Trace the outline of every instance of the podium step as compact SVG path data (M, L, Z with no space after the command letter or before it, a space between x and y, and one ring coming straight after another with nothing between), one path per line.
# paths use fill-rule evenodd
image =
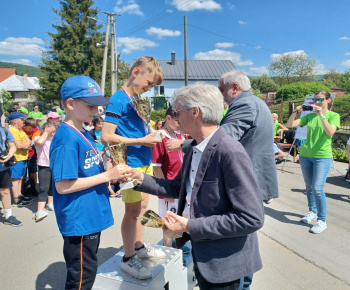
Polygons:
M151 269L152 274L152 278L143 280L135 278L120 269L121 260L124 255L124 250L122 250L112 257L99 267L97 273L94 285L92 289L97 290L107 290L111 289L120 290L164 290L185 290L192 289L195 284L193 269L192 257L191 254L185 255L186 266L183 266L183 260L182 251L177 249L161 246L162 241L155 245L151 245L161 249L165 252L166 256L164 259L151 261L147 259L142 259L144 265Z

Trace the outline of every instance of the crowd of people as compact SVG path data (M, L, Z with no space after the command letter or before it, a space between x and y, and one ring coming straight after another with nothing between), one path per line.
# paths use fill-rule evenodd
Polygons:
M172 104L168 104L164 119L159 119L153 124L147 124L140 113L137 104L137 97L163 81L163 72L158 62L152 57L142 57L133 63L126 83L109 99L105 98L97 82L89 77L80 75L68 78L61 86L61 102L64 110L51 111L45 118L36 104L30 112L18 102L9 110L4 128L0 128L1 153L0 166L0 192L5 215L5 224L19 227L22 223L13 216L12 206L19 207L27 206L33 202L33 198L22 194L26 178L38 185L37 211L33 214L35 222L41 222L51 211L55 212L58 227L63 237L63 250L67 268L66 289L91 289L97 272L97 252L102 231L113 225L114 221L109 201L110 196L121 196L126 208L121 228L125 254L122 258L121 269L135 278L146 279L152 277L151 269L145 266L143 259L159 260L166 256L160 248L144 244L144 228L138 220L146 211L150 193L159 197L159 214L165 221L163 240L165 246L181 248L184 254L190 253L185 243L191 241L195 273L200 289L249 289L255 272L261 269L262 263L259 252L257 232L264 224L263 202L268 203L279 196L276 166L285 156L274 137L289 128L308 125L307 138L300 152L300 163L306 186L309 212L300 221L306 223L317 221L309 231L318 235L327 228L326 220L327 206L324 185L331 166L331 137L339 127L339 115L330 111L332 101L327 91L315 93L314 112L295 120L296 114L304 109L298 106L284 126L277 121L278 115L272 114L266 104L252 93L249 77L239 71L231 71L222 75L217 86L202 84L189 85L175 91ZM109 146L120 143L127 144L127 164L116 164L108 153ZM120 190L119 183L131 179L135 181L134 188ZM181 238L173 239L173 235L181 234ZM13 195L12 205L10 189Z

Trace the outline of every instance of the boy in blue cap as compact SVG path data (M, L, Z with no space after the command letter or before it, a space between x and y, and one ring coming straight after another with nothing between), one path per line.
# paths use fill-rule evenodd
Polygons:
M54 205L57 223L64 240L63 252L67 268L67 275L65 289L91 289L95 279L98 264L97 259L97 252L100 240L101 231L113 225L114 222L109 201L109 196L106 184L112 180L121 180L129 176L129 167L125 165L118 165L104 172L102 160L91 133L83 129L83 122L90 122L96 114L99 107L110 103L103 95L99 85L89 77L80 75L68 78L61 87L61 94L62 104L66 112L66 118L57 131L52 141L50 152L50 165L53 181L53 193Z

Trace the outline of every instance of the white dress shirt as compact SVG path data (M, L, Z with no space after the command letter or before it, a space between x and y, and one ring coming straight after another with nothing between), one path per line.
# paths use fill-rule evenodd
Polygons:
M187 194L186 198L186 202L182 216L188 219L190 219L190 210L192 194L192 190L195 180L197 173L198 168L201 158L206 147L213 135L216 131L217 131L218 127L213 133L206 138L199 144L195 146L193 146L193 152L191 164L191 168L190 169L188 178L186 182L186 190Z

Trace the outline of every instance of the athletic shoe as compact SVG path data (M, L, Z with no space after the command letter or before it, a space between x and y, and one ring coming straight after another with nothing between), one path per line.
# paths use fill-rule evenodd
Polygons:
M308 224L309 223L313 220L317 220L317 214L313 213L315 212L309 211L311 212L306 213L304 217L301 220L300 218L300 222Z
M152 274L150 270L145 266L143 264L139 257L137 255L133 255L126 263L122 259L121 265L121 269L132 276L138 279L147 279L152 277Z
M45 218L48 214L46 211L42 211L34 213L34 217L33 219L37 222L39 222Z
M314 225L309 231L311 233L318 234L324 231L327 227L327 226L326 222L322 221L323 220L318 220Z
M146 258L152 260L162 259L166 257L165 253L161 250L150 245L146 245L145 243L144 247L138 250L135 250L136 253L139 258Z
M190 252L190 248L186 246L183 246L181 249L184 255L185 254L189 254Z
M19 199L23 200L27 202L32 202L33 200L33 198L26 196L21 195L20 197L19 195Z
M17 220L14 216L10 216L9 218L4 220L4 224L9 225L13 225L11 226L17 227L22 225L22 222Z
M22 199L17 200L19 201L13 203L13 206L17 207L28 206L31 204L31 201L26 201Z
M45 209L46 207L46 210L50 211L54 211L54 206L51 204L46 204Z
M345 180L346 182L350 182L350 172L348 169L347 172L345 176Z
M265 205L266 204L270 204L273 200L273 198L271 198L267 200L264 200Z

